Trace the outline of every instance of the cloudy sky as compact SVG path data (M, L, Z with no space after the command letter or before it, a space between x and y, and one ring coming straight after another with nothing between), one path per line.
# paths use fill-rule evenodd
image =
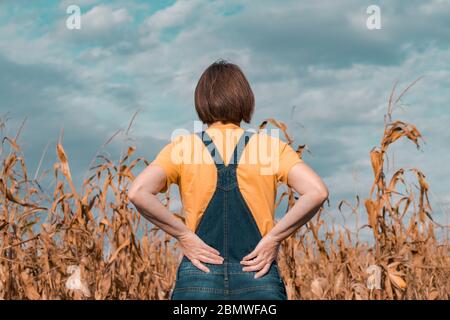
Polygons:
M330 217L341 199L354 200L354 195L367 196L372 178L369 154L372 147L379 144L383 128L383 118L389 93L396 80L401 89L420 76L424 76L402 101L402 106L395 111L394 118L415 123L427 141L418 152L412 143L397 143L392 149L393 168L421 168L432 187L430 196L437 221L446 223L450 202L448 190L450 170L450 1L384 1L346 0L307 1L169 0L154 1L38 0L0 0L0 116L8 116L5 134L14 134L26 116L26 123L19 140L32 173L46 145L51 145L43 163L50 169L55 160L54 145L63 128L63 141L74 173L79 183L96 151L117 129L126 128L134 112L140 110L129 135L141 155L151 160L169 139L173 130L181 127L192 131L196 116L193 105L193 90L202 71L219 57L239 64L251 82L256 98L256 113L251 126L256 127L264 118L273 117L286 123L297 144L307 144L311 152L303 157L324 179L330 190ZM67 7L73 3L81 8L81 30L71 30L66 27ZM381 8L381 30L369 30L366 25L368 6L375 4ZM120 155L123 138L119 136L106 150L114 159Z

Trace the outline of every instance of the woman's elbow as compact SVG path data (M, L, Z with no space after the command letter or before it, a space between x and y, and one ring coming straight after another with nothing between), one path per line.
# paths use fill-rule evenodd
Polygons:
M329 192L328 188L324 185L322 187L318 188L314 191L314 193L316 196L318 203L319 201L321 205L322 204L327 200L329 196Z
M322 195L321 193L323 200L324 203L328 198L329 196L329 191L327 187L325 185L322 191Z
M140 201L139 200L142 190L141 186L140 186L136 184L132 184L127 193L129 201L134 204L135 204Z

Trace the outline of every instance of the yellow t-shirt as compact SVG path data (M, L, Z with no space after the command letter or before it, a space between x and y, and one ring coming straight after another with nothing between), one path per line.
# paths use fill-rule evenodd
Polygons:
M288 173L292 166L303 161L293 149L292 147L278 138L261 132L253 134L241 156L236 172L239 188L253 216L262 235L266 235L274 225L275 203L278 182L287 183ZM164 147L151 164L162 167L167 177L165 186L161 192L165 192L173 182L179 186L180 194L187 227L191 230L195 230L215 190L217 178L217 170L211 156L200 138L194 134L178 136L178 137ZM225 124L217 123L208 127L206 131L213 141L225 165L229 163L231 155L238 140L245 130L232 123Z

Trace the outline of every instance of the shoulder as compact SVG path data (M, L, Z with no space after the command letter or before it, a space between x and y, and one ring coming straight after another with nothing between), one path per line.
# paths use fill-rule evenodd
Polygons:
M155 162L166 161L170 161L175 164L180 164L183 156L186 150L190 149L192 140L195 138L194 134L187 132L179 134L173 133L170 138L170 141L163 146L156 158Z
M196 140L196 138L197 134L195 133L188 132L178 133L174 132L171 137L171 138L170 142L165 146L167 147L171 147L171 148L183 146L186 146Z

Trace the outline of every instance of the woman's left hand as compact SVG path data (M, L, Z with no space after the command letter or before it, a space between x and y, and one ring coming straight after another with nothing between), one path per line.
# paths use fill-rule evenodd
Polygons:
M259 278L268 272L272 262L277 259L279 249L281 242L272 236L268 234L263 237L253 251L243 258L240 263L244 265L242 271L259 271L255 274L255 278Z

